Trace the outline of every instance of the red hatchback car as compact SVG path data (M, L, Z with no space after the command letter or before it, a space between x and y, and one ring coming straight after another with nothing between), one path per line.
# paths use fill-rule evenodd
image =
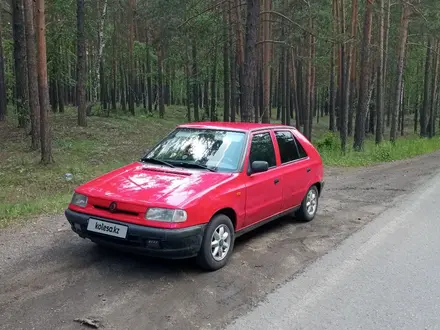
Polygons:
M303 221L311 221L315 216L318 206L318 199L324 186L323 175L323 165L320 155L310 142L295 128L288 126L265 124L216 122L212 123L193 123L179 126L155 146L140 160L106 174L78 187L65 214L74 232L83 238L88 238L98 244L116 247L156 257L174 258L196 258L200 266L208 270L217 270L226 264L233 250L235 238L270 221L293 212Z

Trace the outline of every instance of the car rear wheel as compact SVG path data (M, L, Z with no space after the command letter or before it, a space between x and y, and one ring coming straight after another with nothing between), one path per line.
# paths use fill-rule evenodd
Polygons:
M301 221L308 222L313 220L316 214L318 207L318 203L319 193L317 188L314 184L314 186L310 187L304 199L303 200L299 210L297 211L296 215Z
M197 262L201 268L211 271L215 271L225 266L232 252L234 244L234 228L231 220L228 216L221 214L214 216L207 226L204 235L201 248L197 257Z

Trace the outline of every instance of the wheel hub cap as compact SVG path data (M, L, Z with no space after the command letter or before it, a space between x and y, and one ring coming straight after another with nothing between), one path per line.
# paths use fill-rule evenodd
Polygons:
M314 190L310 190L307 196L306 203L306 209L308 214L311 215L311 216L315 214L317 207L317 196L315 191Z
M224 225L219 225L214 231L211 240L211 253L214 260L219 261L223 260L227 255L229 251L230 243L230 231L228 227Z

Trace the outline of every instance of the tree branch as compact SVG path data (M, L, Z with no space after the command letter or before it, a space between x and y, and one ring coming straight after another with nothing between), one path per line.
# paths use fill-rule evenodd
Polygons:
M257 42L256 45L267 43L276 44L280 44L287 45L291 47L292 47L292 46L288 44L284 41L274 40L261 40Z
M230 0L223 0L219 2L218 2L199 13L185 20L184 22L177 26L177 29L179 29L185 25L189 22L198 17L210 11L215 9L219 6Z
M274 14L288 21L294 25L298 27L305 32L315 37L317 36L313 34L313 33L296 22L284 15L278 12L274 11L264 11L260 12L260 15L267 14Z

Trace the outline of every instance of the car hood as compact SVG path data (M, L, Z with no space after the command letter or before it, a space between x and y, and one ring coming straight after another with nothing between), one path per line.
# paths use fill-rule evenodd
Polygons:
M203 194L225 181L232 178L233 174L229 173L221 173L197 170L191 170L165 167L148 164L144 164L137 162L108 173L81 186L76 189L77 192L92 197L115 201L127 202L139 205L149 205L153 204L177 207L183 207L186 203Z

